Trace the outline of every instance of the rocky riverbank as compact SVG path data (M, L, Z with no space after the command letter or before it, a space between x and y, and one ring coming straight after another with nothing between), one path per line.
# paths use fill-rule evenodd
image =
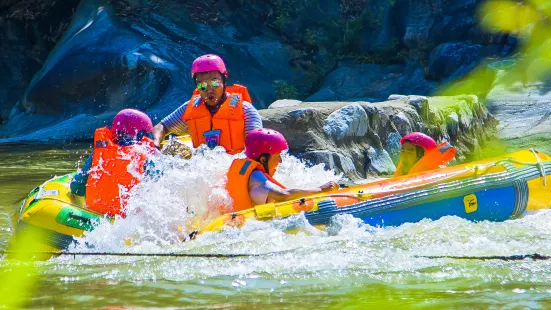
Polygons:
M479 155L482 146L495 135L496 121L476 96L432 97L392 95L388 101L373 103L363 101L353 102L303 102L295 100L282 100L274 102L269 109L259 111L266 127L282 131L288 139L291 153L313 163L325 163L327 167L343 173L351 179L359 179L371 174L382 175L392 174L399 155L400 146L399 141L402 136L412 131L421 131L427 133L439 141L446 140L451 142L458 150L456 158L460 162L476 159ZM105 114L100 117L87 115L80 115L55 125L24 136L1 140L0 143L13 142L65 143L73 141L91 141L94 129L109 124L114 116Z
M488 35L477 25L475 13L481 0L394 1L332 0L323 2L308 0L235 1L231 0L186 1L164 0L60 0L51 2L40 0L9 1L0 3L0 46L3 52L0 60L0 138L22 136L56 124L61 128L67 128L67 122L74 118L87 123L111 114L124 107L135 107L146 111L158 120L164 112L174 108L187 99L193 86L189 76L189 67L194 58L205 53L216 53L224 56L230 71L230 82L245 84L250 88L255 106L265 108L276 99L289 98L307 101L383 101L392 93L428 95L441 86L461 77L486 58L511 54L517 46L516 37L501 33ZM82 136L79 128L74 128L76 137Z
M269 109L261 111L265 127L273 128L284 133L288 139L291 153L314 163L325 163L327 167L343 173L351 179L363 178L369 175L386 175L394 173L399 154L400 146L399 141L402 136L412 131L424 131L439 141L448 140L457 148L457 162L472 160L478 157L484 144L494 137L497 123L476 96L432 97L392 95L388 101L375 103L365 102L306 102L302 103L298 101L276 102Z

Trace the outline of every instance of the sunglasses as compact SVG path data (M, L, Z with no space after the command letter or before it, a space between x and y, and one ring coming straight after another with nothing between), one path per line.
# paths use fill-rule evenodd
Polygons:
M216 88L220 86L221 84L221 80L216 78L209 81L210 83L210 85L207 81L199 82L196 84L199 91L205 91L209 84L212 88Z

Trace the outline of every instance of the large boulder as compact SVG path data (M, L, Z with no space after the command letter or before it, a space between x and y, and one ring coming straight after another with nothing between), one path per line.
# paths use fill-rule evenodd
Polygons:
M460 77L470 72L477 64L480 58L481 49L481 45L471 45L464 43L444 43L434 48L430 54L427 72L427 77L434 80L442 80L453 76Z
M532 147L539 151L551 154L551 145L549 141L551 129L551 85L548 81L516 82L511 85L506 82L511 73L505 70L500 70L496 83L490 92L487 97L487 105L488 109L495 117L499 121L498 130L499 139L504 142L504 146L510 151L516 150L520 148Z
M0 48L1 52L0 59L0 126L7 121L11 110L25 92L34 74L40 69L42 64L70 21L72 13L78 4L79 0L70 0L46 1L37 5L36 1L28 0L20 0L16 1L1 1L0 6Z
M362 102L304 102L298 107L285 107L260 111L265 127L279 130L287 137L291 153L313 163L324 163L327 167L343 173L353 181L373 174L388 175L394 172L400 149L400 137L412 131L423 131L439 141L447 140L457 148L457 158L461 160L474 160L484 145L492 138L495 131L496 122L476 96L435 97L405 96L394 100L376 103ZM450 123L450 115L458 120L455 125Z
M351 104L337 110L332 113L325 119L323 129L326 134L336 139L343 139L346 137L364 136L367 132L368 120L367 115L363 107L358 104Z
M189 99L194 86L190 76L190 65L197 56L208 53L216 53L224 56L230 72L229 81L249 85L254 104L258 107L266 107L275 99L276 93L273 84L275 80L290 80L293 70L287 65L291 50L276 39L272 39L265 36L255 36L242 40L236 29L230 25L211 25L190 23L189 16L181 6L176 7L184 14L173 14L174 6L159 5L157 9L143 10L138 7L121 7L122 3L105 0L84 0L80 4L71 24L39 72L35 75L17 107L12 109L7 125L0 129L0 136L14 136L26 134L82 114L86 114L103 118L110 118L119 110L126 107L138 108L150 113L155 122Z
M427 1L405 0L398 3L404 25L404 34L403 39L404 43L408 48L413 49L427 50L438 44L451 41L465 41L475 24L475 14L477 6L482 1L478 0L441 0Z
M392 94L397 93L422 94L426 95L436 88L437 83L425 80L423 69L413 64L401 65L382 65L368 64L360 65L348 62L339 63L339 67L328 76L318 92L309 97L306 101L353 101L357 100L366 101L379 101L384 100Z
M397 47L400 41L398 23L396 23L397 15L397 7L390 1L381 0L377 1L369 1L365 6L363 10L363 28L360 33L359 38L360 45L359 48L362 53L393 52Z

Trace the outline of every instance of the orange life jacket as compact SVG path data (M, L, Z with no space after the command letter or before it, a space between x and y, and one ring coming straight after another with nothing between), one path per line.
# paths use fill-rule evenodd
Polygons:
M445 165L454 158L456 153L456 149L451 145L447 142L443 142L433 149L425 153L425 155L417 161L407 174L412 174L436 169L440 166ZM394 177L405 175L402 172L402 162L400 162L397 168Z
M226 87L226 91L230 93L226 100L215 114L211 115L200 96L198 91L195 90L183 115L182 119L186 122L194 147L206 143L204 133L211 130L221 130L220 136L219 145L223 146L229 154L236 154L244 150L245 146L245 125L243 107L243 101L251 102L250 96L246 87L238 84Z
M143 174L146 154L137 151L133 145L125 146L120 146L115 143L111 132L107 126L96 130L94 136L94 150L92 160L92 166L90 170L86 186L86 204L88 209L111 216L118 215L125 216L124 208L127 198L128 200L127 192L140 181L128 171L128 167L132 164L138 174ZM154 151L154 145L151 139L144 137L138 144L146 144Z
M274 179L270 175L266 173L262 165L258 162L248 158L246 159L236 159L233 161L227 174L227 181L226 188L234 202L233 207L235 212L253 208L253 203L249 194L249 181L251 174L255 171L260 171L272 182L284 189L286 188Z

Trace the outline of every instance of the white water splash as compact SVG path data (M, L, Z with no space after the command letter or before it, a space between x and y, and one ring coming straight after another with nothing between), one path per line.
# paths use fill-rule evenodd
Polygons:
M222 148L211 150L207 148L198 148L189 161L175 156L160 155L154 159L155 169L163 172L157 177L146 177L130 191L127 207L127 218L118 217L113 224L103 219L92 232L86 232L84 237L79 240L79 250L92 246L94 251L162 251L182 249L182 241L189 233L198 229L219 215L232 211L232 201L225 189L226 174L234 158L243 157L243 154L233 156L226 154ZM282 163L274 176L289 188L309 188L319 186L329 181L338 181L341 176L324 169L323 165L308 167L298 159L284 154ZM293 225L304 227L308 225L296 224ZM129 171L136 170L129 166ZM312 227L313 231L318 231Z

